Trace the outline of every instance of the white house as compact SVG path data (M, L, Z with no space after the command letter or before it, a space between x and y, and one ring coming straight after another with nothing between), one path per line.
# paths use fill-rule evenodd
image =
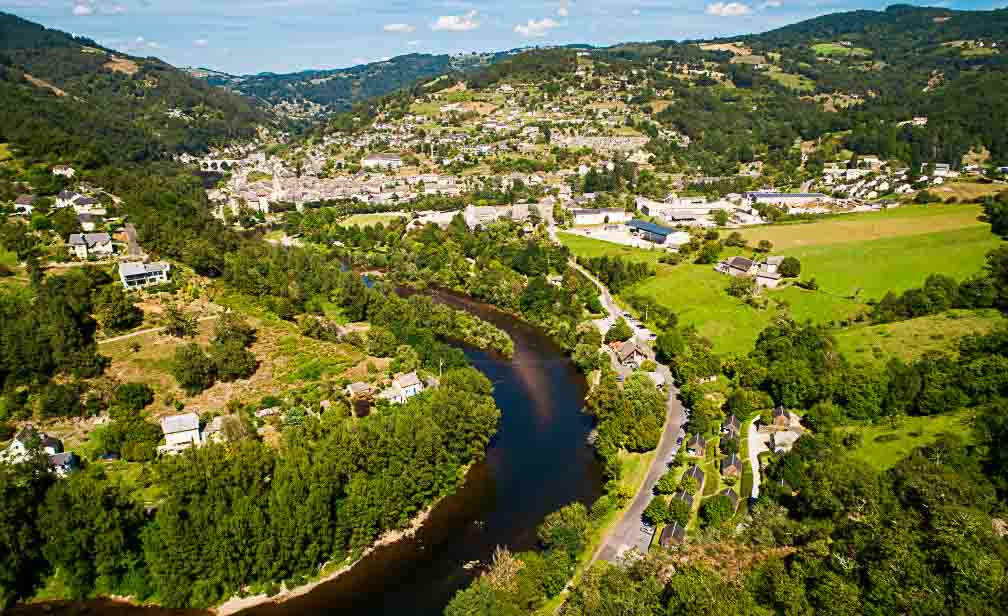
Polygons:
M85 260L90 257L95 257L99 258L104 257L111 256L114 251L110 235L103 232L100 233L70 234L68 244L72 252L80 259Z
M134 289L166 283L170 269L170 264L166 262L143 263L139 262L126 262L119 265L119 275L122 283L126 289Z
M373 154L362 159L361 164L364 169L400 169L403 165L403 160L398 155L390 154Z
M391 385L379 394L379 397L388 400L392 403L400 404L404 403L410 398L418 394L423 391L424 385L414 370L413 372L402 374L398 374L394 377Z
M56 165L52 170L52 174L57 176L61 176L67 178L73 178L76 172L75 169L69 166L63 165Z
M192 447L202 445L203 441L199 425L199 416L192 412L186 414L165 417L160 421L166 444L156 448L159 454L167 453L176 454Z

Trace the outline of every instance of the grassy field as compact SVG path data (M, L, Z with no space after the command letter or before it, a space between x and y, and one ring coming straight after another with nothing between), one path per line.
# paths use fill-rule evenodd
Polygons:
M1007 187L1002 183L988 183L968 181L953 181L928 189L931 194L939 196L944 200L955 197L954 198L962 202L973 201L978 201L986 196L992 196L1004 191Z
M872 55L872 51L868 49L855 47L849 47L836 43L819 43L812 46L814 52L819 56L834 57L868 57Z
M778 67L773 67L765 74L770 78L784 86L799 91L812 91L815 87L815 82L803 76L795 74L783 72Z
M972 441L972 411L960 412L927 417L905 417L897 419L895 426L884 420L878 425L844 427L844 431L858 433L862 436L862 443L850 452L853 457L878 470L883 471L893 467L908 455L913 449L933 443L942 433L951 433L963 437L968 443Z
M982 210L978 205L958 205L908 206L880 211L838 215L821 221L753 227L740 232L753 246L761 240L770 240L773 244L775 251L820 244L835 244L873 240L911 235L916 235L975 227L987 229L988 225L978 220Z
M891 358L898 358L906 362L920 357L929 351L949 350L961 338L970 334L984 334L1004 323L1003 317L996 310L972 311L955 310L946 313L918 318L900 322L876 325L857 325L837 332L836 337L839 348L843 355L855 363L875 365L882 365Z
M624 297L638 294L676 311L683 321L692 324L723 353L746 353L760 332L782 308L774 303L786 303L788 312L797 319L825 323L848 319L868 309L864 302L871 298L881 298L888 290L899 292L922 284L928 274L938 272L962 279L982 270L985 254L1000 243L985 224L978 221L979 208L968 205L945 205L928 207L909 207L870 213L841 215L818 222L760 227L742 231L752 244L766 238L775 244L774 254L794 256L802 261L802 278L815 277L821 290L812 292L789 286L768 292L770 308L758 310L726 294L728 279L708 265L684 264L673 266L657 263L660 252L632 248L572 234L559 234L560 240L579 256L615 255L656 264L657 275L623 292Z

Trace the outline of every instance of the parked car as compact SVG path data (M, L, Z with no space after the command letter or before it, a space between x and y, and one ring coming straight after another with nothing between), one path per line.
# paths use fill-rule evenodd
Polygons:
M647 534L654 534L656 528L645 524L641 526L641 531Z

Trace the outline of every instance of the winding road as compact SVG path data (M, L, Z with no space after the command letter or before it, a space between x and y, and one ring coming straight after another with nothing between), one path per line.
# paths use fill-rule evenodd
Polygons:
M592 562L600 559L612 562L619 562L628 550L635 548L642 553L647 553L653 536L644 530L641 515L654 496L654 487L673 461L680 445L678 439L685 435L683 427L687 414L678 397L678 389L674 386L672 376L668 366L658 363L658 370L665 378L667 393L667 410L664 429L647 475L623 516L604 538L592 558ZM600 300L608 315L608 322L614 322L622 313L608 289L593 275L571 259L571 265L595 284L600 289Z

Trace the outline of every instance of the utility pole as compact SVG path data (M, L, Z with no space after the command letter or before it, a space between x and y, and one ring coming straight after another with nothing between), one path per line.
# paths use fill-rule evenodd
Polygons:
M443 365L443 358L439 358L439 381L442 377Z

